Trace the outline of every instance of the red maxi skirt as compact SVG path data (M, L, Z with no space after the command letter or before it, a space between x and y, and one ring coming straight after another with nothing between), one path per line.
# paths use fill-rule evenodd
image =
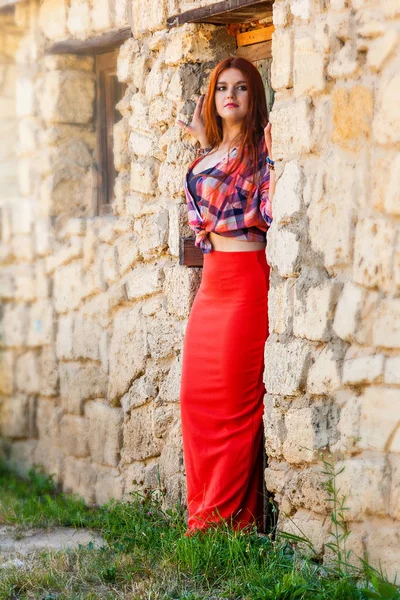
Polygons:
M268 333L268 302L269 268L264 249L252 251L225 252L214 250L204 256L202 279L191 309L184 337L180 399L184 457L187 486L188 524L187 536L195 529L205 529L211 524L225 520L237 530L250 525L261 525L263 506L263 400L266 389L263 381L264 363L264 348Z

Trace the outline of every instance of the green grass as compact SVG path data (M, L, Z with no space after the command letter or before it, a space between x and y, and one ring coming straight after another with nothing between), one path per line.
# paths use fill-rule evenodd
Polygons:
M27 481L23 481L7 470L4 465L0 467L0 525L14 524L21 530L28 527L74 526L95 529L107 541L100 549L91 544L73 550L36 554L27 561L28 568L10 568L0 571L0 600L36 598L42 600L91 600L118 598L130 599L211 600L229 599L234 600L364 600L368 598L400 600L399 591L366 565L364 571L330 569L300 555L286 539L258 536L255 531L234 532L226 524L188 538L183 535L186 528L184 508L178 505L170 510L162 510L161 491L149 491L143 494L133 494L130 502L111 502L101 507L89 508L77 497L60 493L51 479L36 470L31 472Z

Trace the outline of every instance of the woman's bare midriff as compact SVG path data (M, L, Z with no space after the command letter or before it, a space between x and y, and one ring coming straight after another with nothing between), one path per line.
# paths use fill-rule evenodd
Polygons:
M209 239L212 245L214 250L221 251L229 252L236 251L251 251L263 249L266 247L266 242L260 242L242 241L232 238L225 236L220 235L213 232L209 232Z

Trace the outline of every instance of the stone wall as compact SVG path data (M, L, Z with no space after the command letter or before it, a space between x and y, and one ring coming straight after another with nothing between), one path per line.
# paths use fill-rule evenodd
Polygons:
M194 25L165 29L166 18L201 3L175 0L152 0L145 12L139 0L32 0L17 4L14 25L8 18L1 59L10 80L0 88L0 103L11 111L6 123L11 141L18 125L18 189L11 142L0 176L7 177L7 199L2 198L1 283L0 419L3 455L21 470L40 462L67 490L80 493L90 503L125 497L134 489L165 484L168 504L186 497L179 416L180 359L186 322L202 271L178 265L180 235L190 235L182 181L188 163L194 156L194 143L175 125L176 119L189 117L215 63L235 50L235 41L222 26ZM399 86L398 11L395 0L350 0L277 0L274 5L273 86L277 93L271 117L278 181L267 253L272 269L270 299L270 337L266 347L265 445L269 458L265 479L279 506L279 527L308 535L323 558L328 561L329 505L322 487L321 454L345 468L339 482L348 497L349 544L360 556L365 550L393 576L400 558L399 496L400 482L398 411L400 359L399 256L399 119L394 97ZM117 76L128 88L118 107L122 117L115 127L116 196L112 216L95 216L96 180L95 173L94 66L93 57L44 54L53 41L88 38L131 25L134 35L120 47ZM12 72L16 72L17 121L14 115Z
M274 5L273 67L272 84L276 92L274 108L271 114L274 157L279 160L278 181L274 207L274 223L269 233L267 255L272 268L270 300L270 336L266 346L266 447L270 460L266 475L267 485L280 505L280 527L299 534L299 529L310 537L319 551L329 560L328 540L330 504L325 501L326 494L321 487L321 454L341 472L336 483L347 497L345 517L352 532L347 543L361 557L366 550L375 566L379 560L392 578L400 563L400 383L399 218L400 214L399 175L400 124L398 102L400 64L399 39L400 11L398 2L366 0L319 2L308 0L277 0Z
M22 472L33 464L42 464L66 490L80 493L87 502L103 503L112 497L119 499L145 486L167 485L167 503L186 499L179 412L180 358L187 317L200 281L201 270L179 266L179 235L190 235L182 181L187 163L194 158L195 145L175 124L176 118L189 115L214 63L234 49L234 41L222 27L189 25L169 32L165 27L166 4L154 3L154 12L133 21L134 36L121 46L118 61L118 78L128 86L119 106L121 117L114 130L114 151L117 176L112 216L95 216L95 64L92 56L45 54L51 43L74 38L83 39L129 25L129 2L46 1L19 4L15 19L24 32L16 53L18 130L19 200L12 213L15 224L5 247L19 248L17 254L4 256L0 271L7 284L1 290L3 309L1 344L2 385L0 417L3 453Z

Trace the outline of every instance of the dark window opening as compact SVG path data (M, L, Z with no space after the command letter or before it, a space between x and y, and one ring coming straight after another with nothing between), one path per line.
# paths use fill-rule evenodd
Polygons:
M119 49L107 53L96 55L95 60L96 82L96 117L97 139L97 171L98 175L97 188L97 215L110 214L112 211L112 203L114 199L114 186L117 173L114 164L114 125L122 118L116 106L123 96L127 85L119 82L116 75L117 65L117 60Z

